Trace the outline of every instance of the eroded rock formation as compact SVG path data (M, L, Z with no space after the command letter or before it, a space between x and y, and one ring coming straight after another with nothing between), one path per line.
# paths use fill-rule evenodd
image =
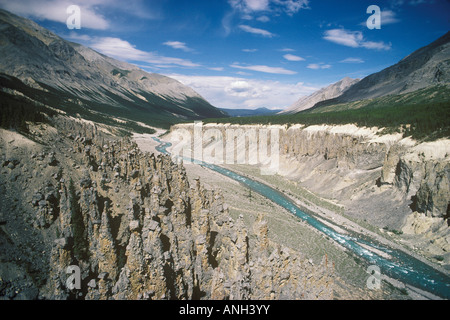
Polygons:
M299 253L269 242L267 225L261 218L255 226L259 246L249 246L248 233L241 218L232 220L221 194L205 189L199 180L189 183L183 166L175 163L167 156L142 153L135 144L126 139L117 139L97 131L96 127L59 118L57 129L47 128L46 144L34 143L13 150L7 147L9 138L2 139L2 152L4 156L21 153L22 160L21 172L30 172L40 166L43 171L30 174L28 187L22 179L11 179L13 169L4 166L1 177L8 189L2 190L5 199L14 192L19 200L23 197L16 209L6 214L6 222L2 227L0 256L2 265L10 264L23 271L25 281L18 281L14 272L1 274L0 296L7 298L18 298L18 292L26 292L25 298L61 299L330 299L333 295L333 264L325 258L320 265L313 265ZM81 282L80 289L67 287L69 265L79 267ZM38 242L40 253L34 252L25 258L26 247ZM19 228L19 222L27 231ZM1 210L8 207L4 202ZM7 255L14 250L16 255ZM27 188L37 188L30 192Z

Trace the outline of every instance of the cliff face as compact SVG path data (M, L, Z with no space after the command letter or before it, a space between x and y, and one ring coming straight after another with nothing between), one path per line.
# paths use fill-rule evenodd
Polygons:
M258 245L254 247L249 245L248 234L241 217L235 221L230 216L221 194L205 189L197 179L192 186L187 180L184 168L165 156L143 153L130 141L113 137L94 126L61 118L51 127L46 125L32 126L31 131L37 141L30 141L17 133L1 130L2 183L0 239L0 297L14 299L280 299L331 299L333 292L333 268L325 257L322 264L314 266L298 252L275 245L269 241L267 224L260 218L254 227ZM80 268L80 289L68 287L69 267Z
M448 226L450 190L449 186L450 170L450 140L444 139L433 142L419 143L408 138L403 139L401 134L383 135L375 128L359 128L353 125L337 126L315 126L305 127L298 125L287 128L283 126L245 126L214 124L203 125L203 137L209 137L207 130L218 130L220 138L204 139L204 150L210 150L212 144L220 142L219 149L223 145L225 155L228 131L243 129L241 135L255 130L259 148L264 137L261 131L276 130L279 135L279 166L276 173L294 181L316 194L344 206L346 214L368 222L380 228L391 230L402 230L407 234L419 234L421 238L427 232L430 237L424 238L424 243L434 242L439 243L439 249L432 249L433 253L447 255L450 250L450 234ZM193 131L192 125L177 125L172 127L169 137L176 144L176 133L185 134ZM242 152L251 149L251 153L256 150L249 141L245 143L237 139L236 152ZM426 228L415 217L431 218ZM422 226L414 228L410 224L418 224Z

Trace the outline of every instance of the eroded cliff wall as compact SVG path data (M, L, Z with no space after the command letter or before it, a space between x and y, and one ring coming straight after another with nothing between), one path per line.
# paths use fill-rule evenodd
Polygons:
M254 227L258 245L251 246L241 217L234 221L230 216L222 195L204 188L199 180L189 183L183 166L175 163L168 157L141 152L135 144L126 139L119 139L103 132L93 125L60 117L52 126L30 124L30 129L36 140L32 141L14 132L2 130L0 138L2 164L0 177L1 181L0 270L0 297L8 299L284 299L330 299L333 295L333 264L324 257L322 264L313 265L300 253L270 242L267 235L268 229L264 220L260 218ZM80 288L71 288L66 284L73 266L80 268Z
M436 247L430 250L435 254L447 255L450 250L450 235L448 225L450 198L450 140L444 139L432 142L418 142L408 138L403 138L401 134L382 134L382 129L357 127L353 125L335 126L280 126L213 124L201 125L203 151L207 153L224 154L224 163L231 164L225 160L227 151L232 150L236 153L244 153L243 159L249 160L249 154L259 153L261 145L272 143L265 138L274 129L279 155L279 164L275 173L292 180L318 195L344 206L345 214L370 223L386 230L392 230L422 237L423 241L436 243ZM166 136L174 145L173 150L180 143L190 144L193 151L199 136L198 122L196 130L192 124L182 124L173 126L170 133ZM234 148L227 150L227 144L232 136L236 136ZM257 145L250 141L256 136ZM264 162L260 161L257 165L264 167Z

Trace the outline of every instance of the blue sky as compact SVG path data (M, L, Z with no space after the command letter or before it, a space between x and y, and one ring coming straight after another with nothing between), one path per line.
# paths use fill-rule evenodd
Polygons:
M367 0L353 1L321 0L155 0L151 1L137 0L126 1L106 0L0 0L0 7L32 19L66 39L83 44L112 57L138 65L146 71L160 73L174 78L192 87L215 106L223 108L285 108L301 97L345 77L360 78L381 70L397 62L415 50L437 39L450 29L450 3L446 0ZM66 11L71 4L80 6L81 29L69 30L66 23L69 16ZM371 4L381 8L381 29L368 29L366 22L370 15L366 11Z

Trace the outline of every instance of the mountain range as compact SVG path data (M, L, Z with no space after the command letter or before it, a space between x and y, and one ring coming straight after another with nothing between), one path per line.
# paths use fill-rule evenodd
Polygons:
M213 106L192 89L171 78L158 74L146 72L131 64L113 59L82 45L67 41L32 21L15 15L4 10L0 10L0 72L3 76L2 86L18 92L17 79L30 89L19 91L27 97L63 111L79 109L89 118L89 114L139 121L148 125L167 126L181 120L193 120L208 117L223 117L227 115ZM49 99L50 94L54 97Z
M404 58L397 63L376 73L369 75L361 80L355 80L347 77L316 92L306 97L302 97L296 102L279 114L291 114L314 108L315 112L324 111L333 111L333 105L358 101L366 101L373 99L384 97L410 94L431 87L450 83L450 32L447 33L430 44L417 50Z
M146 72L134 65L111 58L82 45L65 40L30 20L15 15L0 9L0 94L3 100L19 99L30 101L35 105L43 105L71 115L108 124L141 127L152 126L166 128L175 123L208 118L238 117L262 115L271 115L277 112L263 109L249 110L220 109L213 106L195 91L176 80L159 74ZM359 80L346 77L308 96L302 98L278 114L292 114L307 110L318 112L335 110L335 105L398 95L411 94L425 88L450 83L450 31L430 44L417 50L392 66Z

